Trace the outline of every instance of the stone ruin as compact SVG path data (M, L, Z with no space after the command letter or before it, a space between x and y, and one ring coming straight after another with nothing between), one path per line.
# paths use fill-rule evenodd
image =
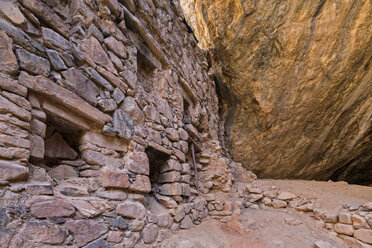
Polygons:
M0 247L154 247L177 230L190 228L209 215L220 217L231 214L232 205L224 204L223 195L218 201L214 213L209 213L206 199L215 198L214 191L230 192L232 179L229 167L231 161L223 155L218 139L218 102L214 82L207 74L208 65L206 53L197 47L193 35L188 33L178 1L145 1L87 0L44 1L34 0L7 0L0 3L0 218Z
M262 208L274 205L276 194L271 198L244 185L233 185L234 180L251 183L256 177L226 156L220 143L219 106L215 83L208 75L208 54L197 47L193 34L187 32L181 8L177 0L166 1L146 0L42 0L2 0L0 7L0 247L88 247L111 247L118 248L141 247L157 247L177 230L190 228L201 223L208 216L226 222L244 207ZM288 201L277 202L286 207Z

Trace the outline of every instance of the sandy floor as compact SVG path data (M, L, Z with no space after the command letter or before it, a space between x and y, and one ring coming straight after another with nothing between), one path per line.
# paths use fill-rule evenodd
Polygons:
M204 221L202 224L190 230L180 232L164 243L163 248L271 248L312 248L317 240L323 240L328 242L338 248L349 247L344 241L329 232L322 229L321 223L308 216L309 215L290 209L273 210L275 209L264 210L244 209L240 218L234 218L231 222L224 224L212 219ZM331 182L299 181L283 180L258 180L254 183L265 188L267 187L276 186L283 191L289 191L305 197L314 199L320 206L328 211L336 211L341 209L343 204L361 204L372 200L372 187L368 187L353 185L348 185L342 182L335 183Z

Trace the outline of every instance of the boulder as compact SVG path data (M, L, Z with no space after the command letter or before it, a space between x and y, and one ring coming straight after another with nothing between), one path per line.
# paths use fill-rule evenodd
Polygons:
M37 202L33 203L30 207L31 214L38 218L60 217L68 217L74 214L75 213L75 209L72 205L72 204L67 201L60 198L55 198L55 199Z
M310 1L302 0L291 2L277 0L268 2L262 1L235 1L196 0L188 2L185 18L201 41L197 44L203 48L213 48L216 68L210 72L219 79L218 87L222 103L226 107L222 114L227 147L231 147L232 157L263 178L298 178L312 180L343 180L352 183L362 183L367 185L372 183L372 170L368 169L372 161L371 144L365 141L371 140L370 123L370 115L372 88L369 63L371 50L370 40L372 33L367 27L372 26L372 19L361 17L369 15L372 9L370 4L357 5L352 1L346 2L336 10L332 1Z

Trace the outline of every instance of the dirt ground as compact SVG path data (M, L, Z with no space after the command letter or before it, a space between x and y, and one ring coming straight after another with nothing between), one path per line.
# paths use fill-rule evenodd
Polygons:
M337 248L351 247L333 233L327 231L322 228L322 222L316 220L312 218L307 214L290 209L269 209L265 210L247 209L243 209L241 216L235 217L228 223L224 224L212 219L206 220L200 225L190 230L181 231L163 244L162 248L272 248L312 248L317 240L322 240L327 242ZM282 191L288 191L307 198L314 199L317 205L328 212L337 211L341 210L344 204L361 204L372 201L372 187L368 187L355 185L349 185L344 182L324 182L293 180L258 180L253 183L264 188L272 186L276 186Z

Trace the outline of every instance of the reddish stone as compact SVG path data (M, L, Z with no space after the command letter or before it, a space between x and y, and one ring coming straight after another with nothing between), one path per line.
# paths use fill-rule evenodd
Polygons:
M49 158L68 159L74 160L77 156L77 153L67 144L59 133L55 133L54 135L45 141L45 156Z
M89 54L95 63L104 67L109 71L110 71L113 73L117 73L117 72L114 66L109 58L107 54L102 47L100 43L96 38L92 36L89 40Z
M134 181L129 185L129 189L138 192L147 193L151 191L151 184L150 180L148 176L141 175L137 175Z
M146 210L144 206L140 203L136 202L125 202L117 206L116 211L121 216L133 219L142 219L144 218L146 214Z
M114 37L111 36L107 38L104 41L108 48L115 54L121 58L125 59L129 56L128 55L125 48L123 44L114 38Z
M124 172L117 172L112 170L108 168L103 168L102 171L102 183L103 187L122 188L128 188L129 186L129 179L128 175Z
M65 225L72 234L73 234L76 245L80 247L85 245L94 240L98 238L108 231L107 226L102 223L100 223L95 220L68 220Z
M63 243L65 239L66 239L68 235L68 231L65 228L55 224L45 221L32 221L27 223L26 223L23 230L22 229L22 234L25 238L46 244L49 244L54 245Z
M131 152L133 153L129 153L126 157L126 169L127 169L132 172L145 175L149 175L150 171L149 166L149 160L146 153L142 152Z
M4 32L0 30L0 58L2 58L0 61L0 72L3 72L8 74L13 75L17 73L19 68L15 54L13 53L11 39Z
M38 218L59 217L67 217L72 215L75 213L75 209L72 205L72 204L62 199L58 198L56 199L39 202L37 202L31 205L30 210L32 214Z
M180 183L174 183L170 184L164 184L159 187L160 193L160 194L170 196L178 196L182 195L182 187Z

